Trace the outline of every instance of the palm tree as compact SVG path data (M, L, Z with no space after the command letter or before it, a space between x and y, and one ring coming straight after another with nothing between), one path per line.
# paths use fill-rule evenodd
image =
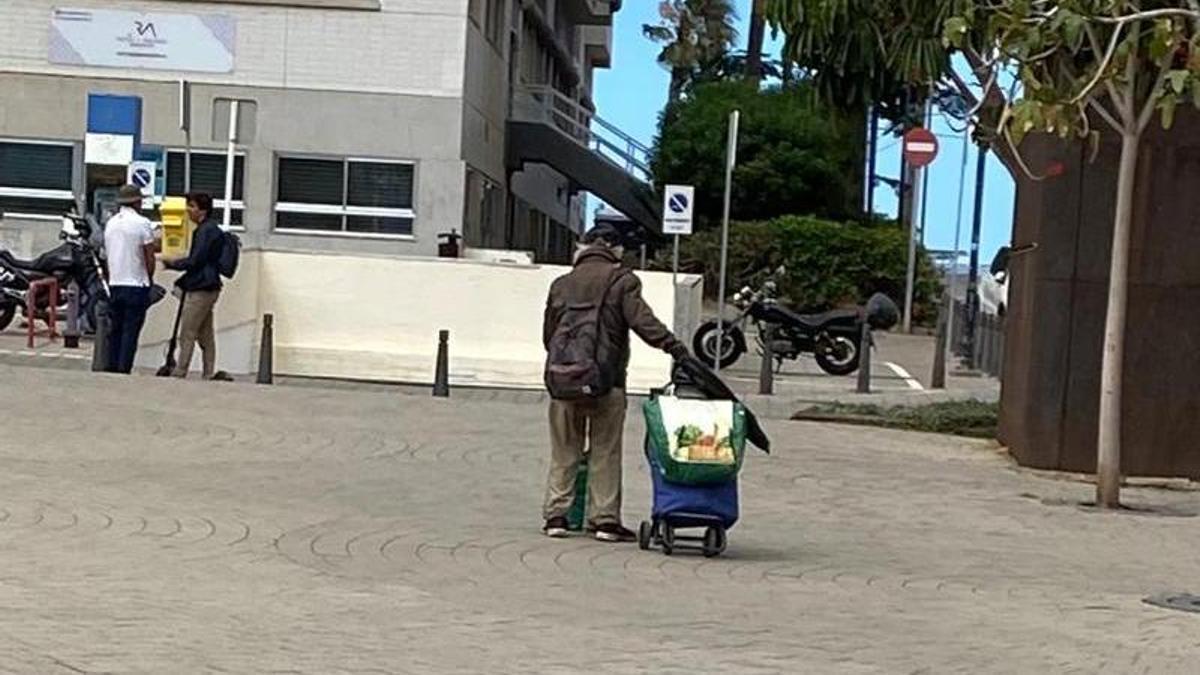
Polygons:
M713 62L726 54L737 37L735 24L736 12L732 0L663 0L659 5L660 23L643 25L643 33L648 39L664 44L657 61L671 72L669 101L679 100L702 65Z
M762 55L765 39L767 0L752 0L752 3L748 41L746 67L746 76L755 82L760 82L764 74L762 60Z
M963 0L768 0L767 20L785 35L784 54L810 73L813 80L831 102L849 109L859 109L869 105L881 106L884 117L903 126L910 112L904 104L904 98L923 98L929 86L947 76L951 69L950 55L942 43L941 27Z

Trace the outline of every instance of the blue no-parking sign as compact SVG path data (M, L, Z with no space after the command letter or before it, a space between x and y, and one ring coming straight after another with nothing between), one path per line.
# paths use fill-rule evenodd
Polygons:
M673 235L689 235L693 233L694 210L694 186L668 185L664 189L663 230L664 234Z

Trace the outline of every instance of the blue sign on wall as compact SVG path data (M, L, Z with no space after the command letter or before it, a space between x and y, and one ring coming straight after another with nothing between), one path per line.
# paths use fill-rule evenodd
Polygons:
M141 97L104 94L89 94L87 110L87 132L94 134L109 134L133 137L135 152L140 144L142 128L142 102Z

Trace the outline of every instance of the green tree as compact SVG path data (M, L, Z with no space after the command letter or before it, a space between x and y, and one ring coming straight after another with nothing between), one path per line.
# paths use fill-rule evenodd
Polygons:
M809 87L802 85L761 89L745 81L709 83L697 87L689 98L669 105L661 118L651 166L656 182L696 185L698 227L703 228L719 224L722 215L727 119L734 109L743 111L738 158L733 187L733 218L740 220L763 220L791 214L811 214L843 221L860 217L857 177L860 173L862 142L858 129L844 122L835 111L822 104Z
M670 72L669 101L678 101L691 85L695 76L705 65L716 61L728 53L737 36L735 21L737 16L732 0L663 0L659 5L660 23L643 25L643 34L651 40L664 45L656 61Z
M729 256L730 286L734 289L760 282L764 273L783 265L788 269L780 289L789 304L805 311L818 311L830 308L864 303L873 293L882 292L893 298L903 297L907 267L907 236L893 221L866 226L855 223L844 223L804 216L786 216L766 221L734 223L731 229ZM682 251L683 267L706 275L706 287L716 292L721 240L718 231L710 229L687 238ZM919 261L915 300L917 321L930 322L936 314L936 299L940 291L938 275L929 259L922 254Z
M1119 505L1121 441L1121 402L1131 224L1142 135L1155 118L1170 129L1178 105L1200 106L1200 0L993 0L968 6L944 24L946 42L971 54L979 72L993 82L1004 72L1018 73L1020 83L993 130L1012 147L1018 147L1025 134L1039 132L1099 141L1093 120L1102 120L1121 140L1101 380L1098 446L1097 502L1112 509Z

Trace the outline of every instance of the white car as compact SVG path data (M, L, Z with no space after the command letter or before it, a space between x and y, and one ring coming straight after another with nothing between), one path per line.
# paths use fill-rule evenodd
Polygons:
M988 271L980 276L978 290L981 312L1003 317L1006 313L1008 300L1009 263L1013 250L1008 246L1003 246L997 253Z
M995 274L985 272L979 277L978 292L980 304L980 310L985 313L1003 317L1006 312L1008 296L1008 275L1005 270Z

